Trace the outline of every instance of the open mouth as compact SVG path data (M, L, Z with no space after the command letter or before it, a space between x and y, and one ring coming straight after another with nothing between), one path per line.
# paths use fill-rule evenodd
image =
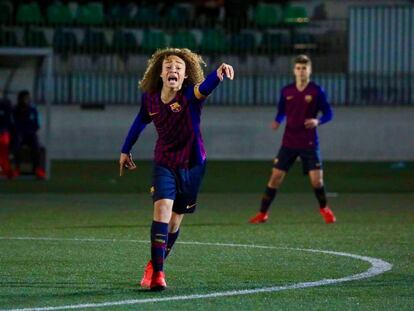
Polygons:
M178 78L173 76L169 77L168 78L168 82L178 82Z

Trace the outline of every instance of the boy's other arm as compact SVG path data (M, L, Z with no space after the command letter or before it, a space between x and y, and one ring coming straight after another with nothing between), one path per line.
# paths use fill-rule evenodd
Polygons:
M285 104L286 106L285 99L283 94L283 90L282 89L280 96L278 106L278 110L274 120L273 121L271 125L271 127L273 130L277 130L284 119L286 115L286 109Z

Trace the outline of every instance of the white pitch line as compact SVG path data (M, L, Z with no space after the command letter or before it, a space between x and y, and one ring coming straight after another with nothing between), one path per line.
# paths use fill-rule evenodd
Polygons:
M62 310L86 308L94 308L114 306L142 304L159 302L201 299L236 296L260 293L275 292L292 289L297 289L329 285L369 278L386 272L392 269L392 264L377 258L357 255L349 253L324 250L282 247L242 244L225 243L193 242L176 242L180 244L195 245L218 246L251 248L270 249L278 249L293 250L347 257L364 261L370 263L371 267L364 272L336 279L323 279L318 281L308 282L303 282L290 285L269 287L250 289L208 293L209 294L199 294L153 298L112 301L100 303L92 303L58 306L12 309L4 309L0 311L39 311ZM51 241L65 241L88 242L120 242L143 243L148 243L148 241L119 239L68 238L30 237L0 237L0 240L28 240Z

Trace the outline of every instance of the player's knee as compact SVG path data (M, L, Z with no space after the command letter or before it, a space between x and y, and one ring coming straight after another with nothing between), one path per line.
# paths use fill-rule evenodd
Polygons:
M313 188L319 188L323 187L323 179L321 178L314 178L316 179L311 179L311 183Z
M158 201L157 201L154 207L154 220L157 221L167 223L169 223L171 218L172 208L171 204L170 204L167 202L159 202L162 200Z
M169 215L166 213L157 211L157 212L154 213L154 219L152 220L159 222L168 223L169 221Z

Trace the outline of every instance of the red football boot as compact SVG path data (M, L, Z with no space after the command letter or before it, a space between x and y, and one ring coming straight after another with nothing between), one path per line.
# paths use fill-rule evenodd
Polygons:
M260 212L248 221L252 224L254 224L265 223L268 219L268 213Z
M150 286L151 291L161 291L166 289L167 285L165 279L165 275L163 271L156 271L154 272L153 273L152 278Z
M331 209L327 206L327 207L320 209L320 214L322 215L324 219L326 224L334 223L336 222L336 218Z
M143 276L140 283L141 287L144 288L148 289L150 288L153 272L153 267L151 259L147 264L145 268Z
M42 180L46 178L46 173L44 169L42 168L36 168L35 173L37 178Z

